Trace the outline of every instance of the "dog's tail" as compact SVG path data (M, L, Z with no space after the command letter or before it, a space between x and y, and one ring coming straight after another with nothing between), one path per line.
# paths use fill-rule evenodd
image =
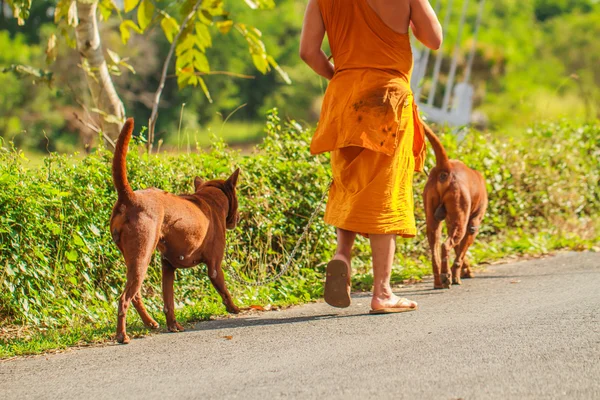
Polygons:
M423 122L424 131L432 146L436 157L436 166L442 170L448 172L450 169L450 165L448 157L444 147L441 142L437 136L433 131L427 124Z
M125 123L119 136L116 144L112 168L112 173L114 185L118 195L118 201L125 204L130 204L134 202L135 195L128 181L126 169L126 156L128 145L132 135L134 124L133 118L129 118Z

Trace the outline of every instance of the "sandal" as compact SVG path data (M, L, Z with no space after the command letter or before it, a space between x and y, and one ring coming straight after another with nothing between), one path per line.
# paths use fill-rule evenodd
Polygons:
M372 309L368 312L371 314L378 314L399 313L403 312L416 311L418 308L418 306L410 307L400 305L405 302L409 302L411 301L405 298L400 298L394 306L378 309L376 310Z
M333 307L344 308L348 307L351 303L350 290L350 278L348 275L348 266L343 260L333 260L328 263L326 271L326 278L324 296L326 303Z

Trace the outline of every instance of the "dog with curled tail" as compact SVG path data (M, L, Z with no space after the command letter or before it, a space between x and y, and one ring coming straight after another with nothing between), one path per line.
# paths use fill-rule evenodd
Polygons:
M436 166L431 170L423 193L423 197L426 216L427 235L432 255L432 265L435 289L450 288L451 284L461 284L461 278L472 278L473 274L466 256L467 251L473 243L478 232L488 204L488 198L485 181L481 173L470 168L460 161L456 160L449 160L445 150L439 139L427 124L423 124L425 133L433 148L436 158ZM448 238L441 244L442 221L446 221ZM449 262L450 252L454 248L456 256L450 272Z
M179 268L189 268L202 263L206 264L210 280L221 297L228 312L239 313L226 286L221 264L224 257L226 241L226 229L234 229L239 219L236 186L239 174L239 168L226 180L212 180L204 182L197 176L194 181L195 192L191 194L175 195L155 188L133 191L128 182L126 170L126 155L134 124L131 118L126 121L116 144L112 169L113 180L118 196L110 221L110 230L114 241L123 255L127 270L125 290L119 298L116 338L119 343L128 343L130 340L126 332L126 316L129 306L132 302L145 325L157 329L158 324L145 309L140 290L154 251L158 247L162 261L162 288L167 327L172 332L183 331L183 327L175 320L174 305L174 284L175 270Z

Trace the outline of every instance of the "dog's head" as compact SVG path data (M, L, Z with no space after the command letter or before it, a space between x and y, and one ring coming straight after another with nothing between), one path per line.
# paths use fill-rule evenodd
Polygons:
M213 187L217 188L223 192L227 198L229 206L226 221L226 229L234 229L239 221L238 204L236 189L238 179L240 171L238 167L227 180L213 180L205 182L200 177L195 177L194 181L195 191L198 192L206 187Z

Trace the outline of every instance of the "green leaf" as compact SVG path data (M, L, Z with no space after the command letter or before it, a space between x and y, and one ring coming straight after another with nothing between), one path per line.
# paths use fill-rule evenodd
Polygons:
M208 25L212 24L213 20L213 16L212 15L209 11L205 9L201 9L199 13L197 13L198 19L205 24Z
M194 35L192 35L188 34L183 40L180 40L176 47L176 55L178 56L185 52L186 51L193 49L193 48L196 44L196 39Z
M131 73L136 74L136 72L132 65L126 62L126 59L124 59L120 61L118 65L122 66L128 69Z
M176 20L172 17L165 13L163 13L163 18L160 23L164 33L168 41L172 43L175 36L178 32L180 28Z
M289 76L278 64L272 56L267 56L267 60L270 65L275 69L287 84L291 84L292 82Z
M143 0L138 8L137 13L138 23L141 29L144 30L146 29L152 20L153 15L155 10L155 6L153 4L150 0Z
M141 0L124 0L124 8L125 12L128 12L132 10L137 6L140 1Z
M107 48L107 53L109 56L109 57L113 64L118 64L121 60L120 56L118 54L111 50Z
M68 260L73 262L78 260L78 254L75 250L71 250L65 254Z
M255 66L262 74L266 74L268 72L269 66L267 61L263 55L257 54L252 54L252 59Z
M233 25L233 21L229 20L225 21L220 21L216 23L217 26L221 34L227 34L231 29Z
M69 11L69 8L71 4L71 0L60 0L57 4L54 11L54 22L57 23L61 21L63 17L67 16Z
M75 27L79 24L77 13L77 3L76 1L72 1L70 5L68 10L67 17L68 25L74 27Z
M203 52L207 47L212 47L212 39L209 31L207 26L200 22L196 22L195 27L196 34L197 40L197 44Z
M107 21L110 17L111 16L113 11L117 11L118 13L118 8L112 0L103 0L98 3L98 8L100 12L102 19L102 20Z
M184 73L178 73L177 77L177 81L179 89L181 89L189 85L190 79L194 77L194 76L193 72L186 72Z
M205 95L210 103L214 102L213 101L211 97L208 89L204 80L200 77L196 77Z
M130 30L132 29L136 32L140 34L144 32L131 20L124 20L120 25L119 30L120 28L121 38L124 44L128 44L127 43L130 37Z
M75 234L74 236L73 234L73 243L78 246L83 247L85 246L85 244L81 237L79 235Z
M194 60L193 64L194 68L200 72L206 73L210 72L210 68L208 60L205 54L204 53L196 52L194 56Z

